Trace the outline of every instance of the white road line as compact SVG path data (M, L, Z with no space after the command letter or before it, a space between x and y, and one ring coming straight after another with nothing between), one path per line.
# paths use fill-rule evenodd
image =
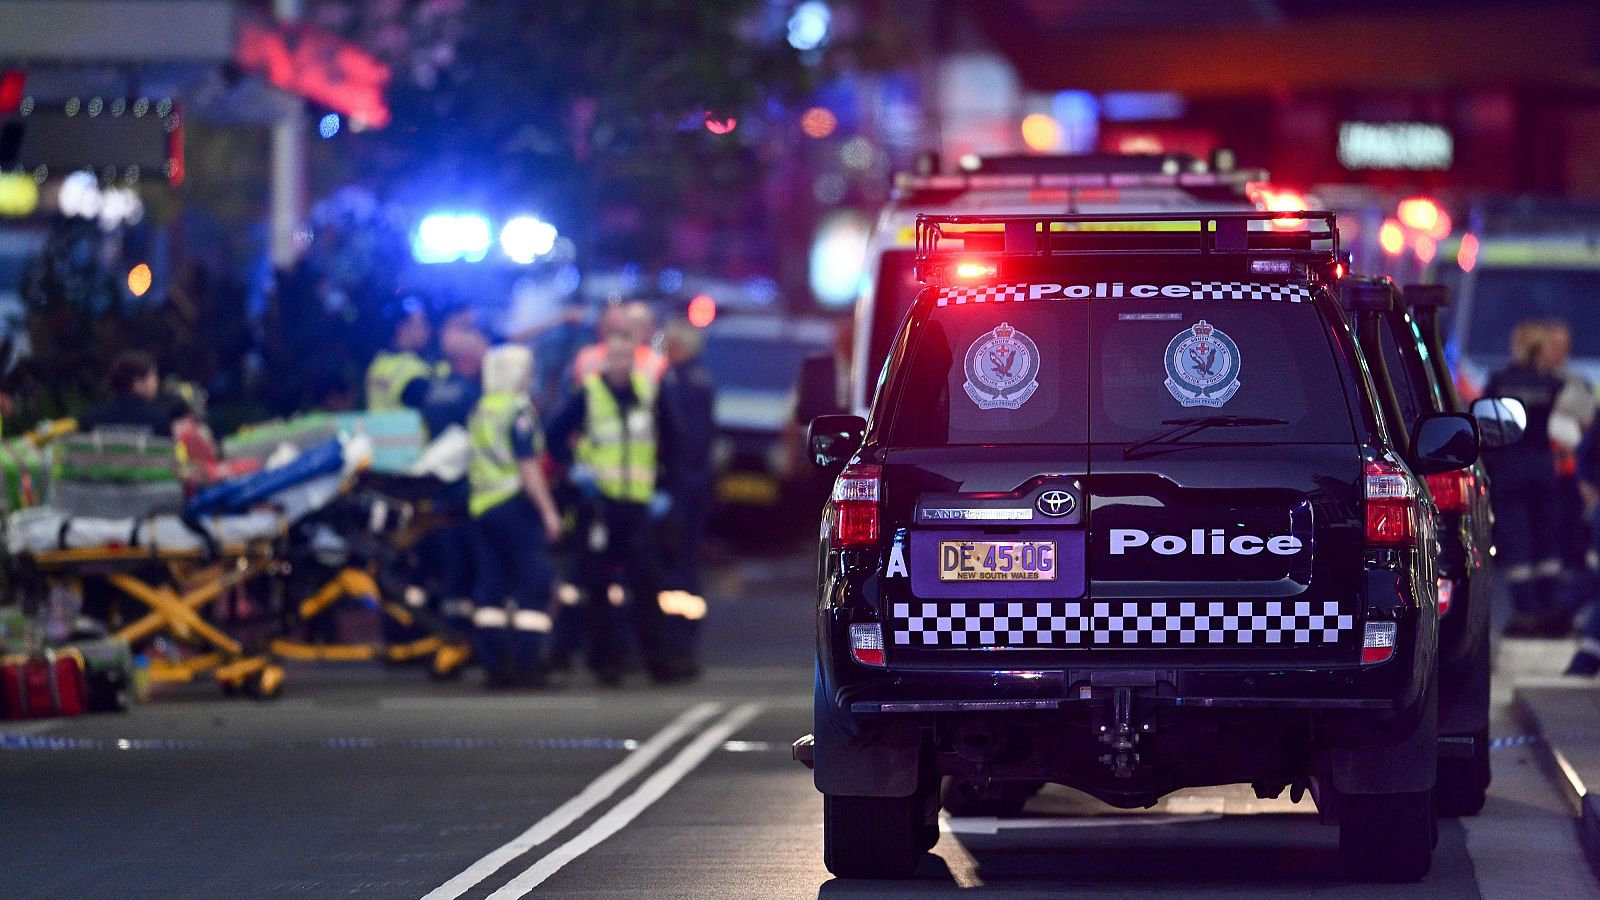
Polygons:
M684 747L675 758L652 774L629 796L614 806L580 833L539 860L532 866L490 895L489 900L512 900L523 897L569 863L619 831L665 794L716 750L719 746L763 711L763 703L749 703L738 706Z
M454 900L493 874L509 862L548 840L615 793L679 740L723 709L722 704L706 702L690 708L634 750L621 762L598 777L582 791L509 842L485 855L462 872L426 895L422 900Z

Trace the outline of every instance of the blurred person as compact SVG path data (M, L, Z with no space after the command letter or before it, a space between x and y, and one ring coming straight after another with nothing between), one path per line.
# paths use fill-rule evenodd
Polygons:
M371 411L385 411L405 408L400 396L413 380L441 374L423 355L432 337L430 324L423 306L416 297L407 297L400 305L400 314L393 324L388 348L374 356L365 373L366 408Z
M650 346L655 330L655 316L647 303L640 301L609 304L602 313L597 329L597 341L579 351L574 361L574 382L581 386L586 378L601 371L607 353L606 346L611 337L621 335L633 342L635 366L658 384L666 369L666 358Z
M529 394L533 381L533 354L525 346L504 344L489 351L483 363L483 394L470 418L471 454L469 476L476 568L473 616L474 649L486 672L486 687L543 686L545 677L540 656L542 642L552 629L548 609L554 576L547 548L560 538L561 519L540 463L545 438Z
M1561 573L1559 504L1554 457L1549 440L1549 420L1564 382L1550 371L1554 359L1548 329L1539 321L1518 322L1511 335L1512 364L1492 375L1485 388L1485 396L1511 396L1522 402L1528 415L1524 440L1510 446L1487 452L1484 457L1494 487L1495 539L1503 579L1510 589L1514 610L1505 633L1509 636L1539 636L1551 630L1562 617L1555 591Z
M108 427L143 429L156 436L169 438L173 436L173 423L185 413L179 405L161 399L159 370L153 355L140 351L125 351L114 358L109 369L108 381L113 398L92 408L77 419L79 429L85 431Z
M682 318L674 318L665 327L665 348L669 366L661 387L678 425L677 467L679 473L670 516L672 540L668 542L668 558L665 570L665 585L698 596L703 595L699 564L702 542L709 518L715 478L712 461L712 449L716 434L714 411L716 387L702 359L706 332Z
M547 434L551 454L561 463L571 465L570 476L586 498L579 520L577 575L587 609L589 666L601 683L610 686L620 684L622 641L610 604L610 588L618 575L632 594L627 604L649 675L658 683L684 680L699 673L693 660L667 647L659 602L660 580L653 546L656 521L670 510L678 435L675 421L654 381L635 364L637 343L628 333L613 333L607 338L603 369L586 377L581 387L551 419Z
M1561 379L1563 384L1552 409L1549 428L1556 473L1560 536L1560 555L1563 568L1560 587L1560 606L1564 614L1574 612L1592 590L1596 574L1590 551L1590 525L1585 512L1577 475L1577 454L1580 444L1596 417L1596 401L1593 386L1580 374L1568 369L1572 339L1570 327L1558 317L1544 320L1548 354L1547 365L1551 374ZM1566 636L1571 620L1559 620L1552 616L1547 633L1551 636Z
M465 429L482 396L481 372L490 343L472 310L460 310L445 317L440 329L440 348L448 370L430 377L413 379L402 392L402 403L419 411L429 434L435 438L452 426ZM438 612L458 635L470 634L473 608L471 593L474 582L472 546L473 529L468 519L470 491L468 478L445 486L436 502L440 512L456 520L431 532L419 548L421 568L432 575L429 594L438 598Z

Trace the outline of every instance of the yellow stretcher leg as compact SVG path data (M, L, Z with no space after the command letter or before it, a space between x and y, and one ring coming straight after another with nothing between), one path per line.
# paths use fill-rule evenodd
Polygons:
M347 597L380 597L378 586L371 575L358 569L346 568L339 572L314 594L302 601L299 611L301 619L313 619L339 601Z
M277 638L270 642L269 649L275 656L302 661L370 661L376 657L377 653L375 649L365 644L312 644L284 638Z
M394 662L400 662L407 661L436 653L445 645L441 637L434 635L405 643L388 646L384 651L387 659Z
M174 630L176 637L185 638L191 633L199 635L212 645L230 655L239 655L242 651L242 645L206 621L195 610L220 593L209 586L181 597L168 588L153 588L140 580L124 574L113 574L107 578L115 587L150 607L153 612L123 629L117 636L132 643L153 634L164 625ZM201 595L197 603L196 595Z

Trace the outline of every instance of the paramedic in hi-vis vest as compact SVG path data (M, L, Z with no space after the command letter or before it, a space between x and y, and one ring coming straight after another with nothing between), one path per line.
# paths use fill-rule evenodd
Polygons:
M400 305L399 318L394 321L390 347L375 356L367 369L365 379L366 406L369 411L385 411L405 408L401 396L408 384L418 379L430 378L437 374L436 368L422 356L431 339L431 327L421 302L416 297L408 297Z
M470 418L470 510L474 525L473 542L477 567L473 615L474 649L485 669L487 687L541 686L545 680L540 656L543 640L550 630L549 605L553 575L548 546L560 538L561 519L540 465L543 446L543 432L529 395L533 377L532 351L520 345L504 345L490 349L483 364L483 394Z
M676 423L662 400L654 378L635 364L636 341L628 334L613 334L607 337L604 363L599 372L589 374L551 422L548 432L552 456L571 465L571 479L586 499L579 517L577 575L587 603L588 661L601 684L620 684L623 646L613 607L611 585L620 583L629 590L627 606L649 674L659 684L692 678L699 670L692 659L668 646L664 636L654 544L655 523L670 509Z

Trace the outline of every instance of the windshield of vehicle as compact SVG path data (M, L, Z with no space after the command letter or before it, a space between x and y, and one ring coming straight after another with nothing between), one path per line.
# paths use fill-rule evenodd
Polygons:
M1474 280L1467 348L1467 353L1492 356L1509 354L1508 337L1518 322L1529 318L1558 317L1570 326L1573 342L1572 355L1578 357L1600 357L1600 270L1585 269L1480 268Z
M961 304L931 309L901 368L907 370L888 441L897 446L1054 443L1133 443L1173 429L1168 420L1211 415L1282 421L1243 428L1206 428L1182 438L1184 443L1309 443L1353 441L1354 431L1328 331L1313 304L1272 301L1196 301L1183 298Z

